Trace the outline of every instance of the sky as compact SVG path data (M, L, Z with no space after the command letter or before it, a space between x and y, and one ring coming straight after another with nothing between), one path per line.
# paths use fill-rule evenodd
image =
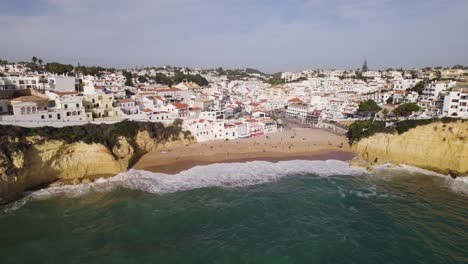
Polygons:
M0 0L0 58L15 61L29 61L33 55L41 58L46 62L56 61L73 64L111 66L116 68L167 65L200 68L238 68L253 67L267 72L290 71L323 68L355 69L361 66L366 58L371 69L403 68L415 68L427 66L451 66L455 64L468 65L468 0L138 0Z

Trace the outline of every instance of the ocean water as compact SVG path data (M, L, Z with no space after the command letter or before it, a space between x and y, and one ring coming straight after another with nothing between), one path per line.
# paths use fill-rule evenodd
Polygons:
M468 179L453 179L407 167L399 168L380 167L372 175L360 169L350 169L346 163L338 161L286 161L275 163L257 161L239 164L218 164L196 167L176 175L168 175L139 171L130 171L112 178L78 186L52 187L32 193L25 198L0 209L0 263L284 263L468 263Z

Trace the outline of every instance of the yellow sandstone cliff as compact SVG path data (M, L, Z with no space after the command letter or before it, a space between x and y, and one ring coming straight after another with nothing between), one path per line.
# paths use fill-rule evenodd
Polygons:
M405 164L430 170L445 174L468 175L468 122L456 121L458 122L445 123L439 122L414 128L400 135L379 133L368 138L361 139L359 142L353 144L353 148L359 156L373 165L377 165L386 163L401 164Z
M68 183L78 183L99 177L109 177L125 171L142 155L147 152L156 150L161 147L171 145L192 144L192 139L181 136L176 140L166 142L162 144L151 138L147 131L139 131L135 137L133 147L125 137L120 137L117 142L111 149L101 144L87 144L80 142L68 144L60 140L49 141L39 137L29 137L24 139L10 138L11 141L22 141L28 148L14 151L8 155L0 150L0 204L8 202L16 198L25 190L53 182L57 180L62 180Z

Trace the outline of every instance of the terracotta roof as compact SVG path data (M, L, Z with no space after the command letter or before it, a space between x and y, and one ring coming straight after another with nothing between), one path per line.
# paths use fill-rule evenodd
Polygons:
M34 102L47 101L49 100L41 97L35 96L20 96L22 97L18 97L11 100L17 102Z
M184 109L188 108L188 105L186 104L181 103L177 102L171 104L173 105L178 109Z
M80 92L52 92L60 96L67 95L79 94L78 93Z
M298 98L294 98L287 101L290 103L303 103L301 102L303 101Z
M173 87L171 88L166 88L160 89L156 89L157 92L171 92L182 91L182 90L178 88Z
M116 101L119 103L125 103L134 102L134 100L132 99L120 99Z
M153 92L142 92L138 93L138 95L152 95L155 93Z

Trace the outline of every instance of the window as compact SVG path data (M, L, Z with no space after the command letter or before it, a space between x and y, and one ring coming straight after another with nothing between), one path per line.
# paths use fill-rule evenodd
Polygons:
M41 119L45 119L44 115L41 115Z
M76 104L76 107L79 108L80 106L80 104Z
M49 118L52 118L52 116L53 115L49 114Z
M67 109L68 109L68 105L66 104L64 104L64 108Z
M60 114L57 114L57 119L60 120L61 118Z

